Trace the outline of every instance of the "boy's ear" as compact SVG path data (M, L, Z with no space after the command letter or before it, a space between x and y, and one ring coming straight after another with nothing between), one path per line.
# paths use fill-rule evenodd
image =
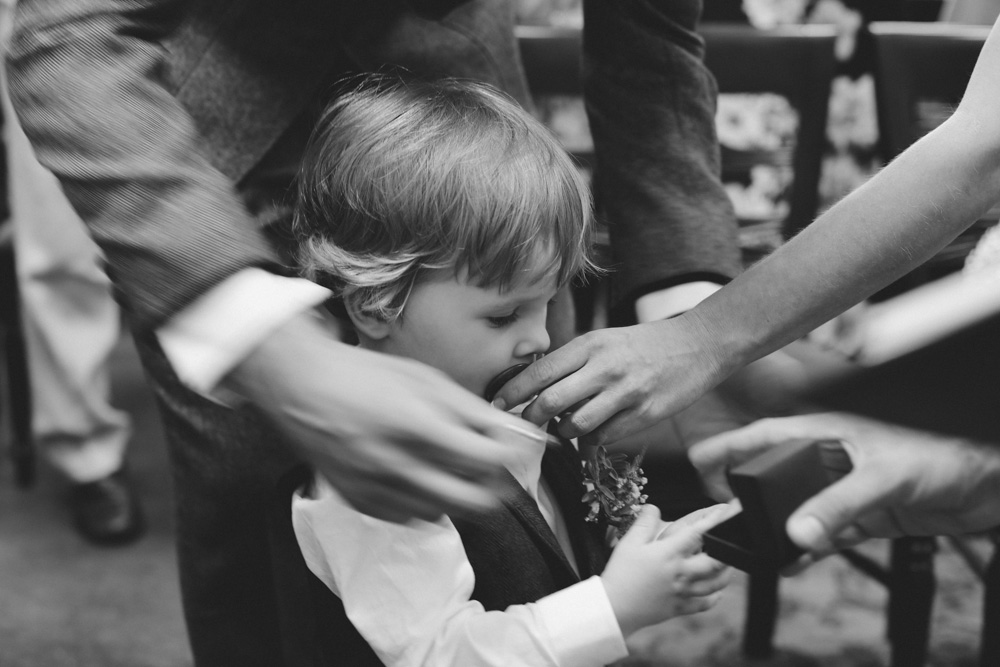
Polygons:
M375 341L383 339L389 335L390 331L390 323L376 317L372 315L361 312L354 303L346 303L345 307L350 318L354 326L360 335Z

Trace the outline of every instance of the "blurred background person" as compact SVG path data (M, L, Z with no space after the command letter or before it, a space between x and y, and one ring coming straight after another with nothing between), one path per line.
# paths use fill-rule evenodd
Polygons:
M103 545L125 544L141 536L144 525L143 514L127 473L126 454L131 432L128 415L110 404L109 359L122 333L120 313L111 293L110 282L100 265L100 252L64 195L56 178L39 163L10 106L5 73L0 73L3 119L3 136L8 166L10 207L32 396L32 433L44 457L70 484L68 500L74 527L86 540ZM15 0L0 2L0 49L5 55L10 36L11 16Z

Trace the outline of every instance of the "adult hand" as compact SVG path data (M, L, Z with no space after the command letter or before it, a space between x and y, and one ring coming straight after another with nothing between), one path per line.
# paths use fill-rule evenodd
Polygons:
M500 390L494 402L499 407L518 405L535 397L521 416L539 425L561 414L559 429L566 438L592 433L594 444L607 444L658 422L690 404L725 375L711 353L710 338L694 318L682 317L628 327L599 330L584 334L532 364Z
M959 534L989 529L1000 524L1000 445L974 443L964 439L922 432L849 414L827 413L761 420L746 427L705 440L688 451L693 464L709 479L720 479L728 466L739 464L767 450L804 438L840 440L854 467L849 474L800 506L787 521L787 532L794 542L818 558L871 537L897 537L903 535Z
M802 380L801 363L779 350L742 368L726 379L732 368L722 368L720 360L726 357L714 349L713 338L693 311L680 317L629 327L600 330L584 334L533 363L498 392L494 402L499 408L531 401L521 416L539 425L559 416L559 430L566 438L589 434L594 445L611 443L650 426L692 405L705 392L724 379L717 396L705 398L680 417L684 440L688 445L724 427L731 428L753 416L788 412L790 389Z
M533 428L515 417L496 410L437 371L413 361L348 346L334 339L312 316L304 315L283 326L234 371L230 380L239 393L254 403L287 437L303 457L316 467L349 503L363 513L399 523L414 517L431 520L446 512L470 512L491 506L495 501L489 485L516 444L507 427Z

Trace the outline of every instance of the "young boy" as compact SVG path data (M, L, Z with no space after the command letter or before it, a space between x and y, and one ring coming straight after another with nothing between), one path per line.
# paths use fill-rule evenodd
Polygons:
M337 293L363 348L414 359L437 368L479 396L495 375L547 351L546 319L549 303L572 276L590 268L591 218L589 189L555 139L517 104L486 86L464 82L404 83L376 77L341 97L322 118L304 160L295 219L302 272ZM700 525L665 526L654 507L647 507L611 553L599 527L587 522L580 458L571 442L556 447L522 442L500 485L502 505L485 515L397 525L357 513L319 476L293 500L293 525L308 567L342 600L348 618L382 663L390 665L604 665L627 655L624 638L639 628L710 607L725 584L724 567L700 552Z

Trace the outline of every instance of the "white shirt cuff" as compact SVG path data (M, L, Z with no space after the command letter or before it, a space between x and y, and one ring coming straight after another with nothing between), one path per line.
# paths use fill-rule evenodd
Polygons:
M179 379L193 390L207 396L211 394L218 383L273 331L303 312L320 304L330 296L329 290L305 279L280 276L258 268L246 268L227 278L173 317L157 331L158 340Z
M606 665L627 656L628 649L602 582L597 575L544 597L537 601L537 608L546 626L559 665Z
M664 319L678 315L693 308L706 298L721 289L721 285L707 281L698 281L679 285L647 294L637 299L635 306L638 323L645 323Z

